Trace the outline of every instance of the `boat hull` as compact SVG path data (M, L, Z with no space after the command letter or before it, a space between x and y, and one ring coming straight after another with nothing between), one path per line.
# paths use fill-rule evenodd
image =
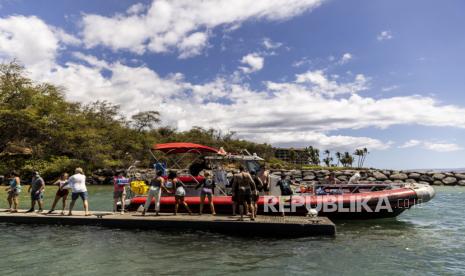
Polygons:
M276 196L260 196L257 203L258 209L258 214L275 215L280 215L284 213L288 215L302 216L307 215L310 209L314 209L318 211L318 215L328 217L332 219L370 219L395 217L414 206L431 200L434 196L434 190L428 185L417 185L413 187L399 188L387 190L370 192L350 193L339 195L312 195ZM233 202L231 196L215 196L213 200L215 205L216 212L220 214L231 214ZM160 201L160 212L174 212L175 199L173 196L163 196ZM129 211L135 211L141 208L145 203L147 197L141 196L130 199L126 208ZM193 212L199 212L200 198L197 196L187 196L185 201ZM210 210L206 200L204 206L204 213L209 213ZM154 203L152 200L149 211L154 211ZM179 206L179 212L186 212L183 206Z

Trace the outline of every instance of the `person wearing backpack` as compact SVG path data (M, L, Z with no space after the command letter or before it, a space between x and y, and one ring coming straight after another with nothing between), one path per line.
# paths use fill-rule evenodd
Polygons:
M293 194L293 192L291 188L291 181L288 179L287 179L285 174L283 172L281 175L281 179L278 181L276 185L280 188L281 194L281 196L292 196ZM284 216L284 211L282 211L281 215Z

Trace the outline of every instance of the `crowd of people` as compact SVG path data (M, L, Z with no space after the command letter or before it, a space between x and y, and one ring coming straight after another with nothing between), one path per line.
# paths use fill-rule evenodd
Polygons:
M176 172L170 171L166 177L164 171L158 169L155 176L148 183L141 179L141 175L137 173L131 178L126 177L124 171L118 171L113 178L113 212L117 212L119 202L121 204L120 213L124 214L127 191L134 181L148 184L147 198L141 215L145 215L153 201L156 216L160 211L160 200L162 193L175 196L174 215L177 215L179 208L183 208L191 215L192 211L185 199L186 193L186 185L180 181ZM241 165L238 173L234 174L230 182L234 216L239 209L240 221L247 215L254 221L257 214L257 202L259 198L259 193L269 194L271 181L268 171L258 176L254 170L249 172ZM70 176L65 172L53 184L57 189L51 207L47 214L52 214L61 200L61 205L59 209L61 215L71 215L76 202L80 197L83 203L85 216L90 216L86 178L82 168L76 168L74 174ZM206 171L203 175L203 179L194 188L200 191L199 215L203 214L206 203L212 215L216 215L214 203L215 176ZM44 200L45 182L39 172L34 172L27 191L30 195L31 205L27 212L35 212L37 205L39 214L44 211ZM18 212L19 204L19 196L22 191L20 175L16 171L12 171L9 176L7 191L8 195L9 212ZM283 179L277 184L281 190L282 195L288 195L291 191L288 183ZM67 201L71 193L71 201L66 214Z

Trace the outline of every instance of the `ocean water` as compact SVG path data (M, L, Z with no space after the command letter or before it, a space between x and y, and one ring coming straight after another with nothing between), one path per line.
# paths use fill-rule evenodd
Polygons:
M405 212L397 218L367 221L345 221L337 222L338 235L334 238L307 238L282 240L272 239L248 239L203 232L172 233L168 232L124 230L77 226L44 226L0 224L0 259L1 275L216 275L220 274L233 275L308 275L465 275L465 187L436 187L437 195L431 202ZM90 207L95 210L111 210L111 187L106 186L98 187L90 187ZM47 202L51 201L54 188L49 188ZM5 208L7 200L1 200L0 208ZM26 208L27 200L22 199L22 208ZM5 197L3 191L0 196Z

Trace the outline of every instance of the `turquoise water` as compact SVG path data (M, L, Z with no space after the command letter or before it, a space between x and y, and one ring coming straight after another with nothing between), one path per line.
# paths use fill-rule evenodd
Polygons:
M0 224L0 248L3 255L0 259L1 275L201 275L236 274L249 275L315 274L350 275L465 275L465 187L437 187L437 197L427 204L407 211L396 219L337 223L338 233L336 238L308 238L285 240L244 239L209 233L171 233L152 231L132 231L91 227L14 225ZM91 187L91 209L111 210L111 187ZM6 206L2 201L1 208Z

